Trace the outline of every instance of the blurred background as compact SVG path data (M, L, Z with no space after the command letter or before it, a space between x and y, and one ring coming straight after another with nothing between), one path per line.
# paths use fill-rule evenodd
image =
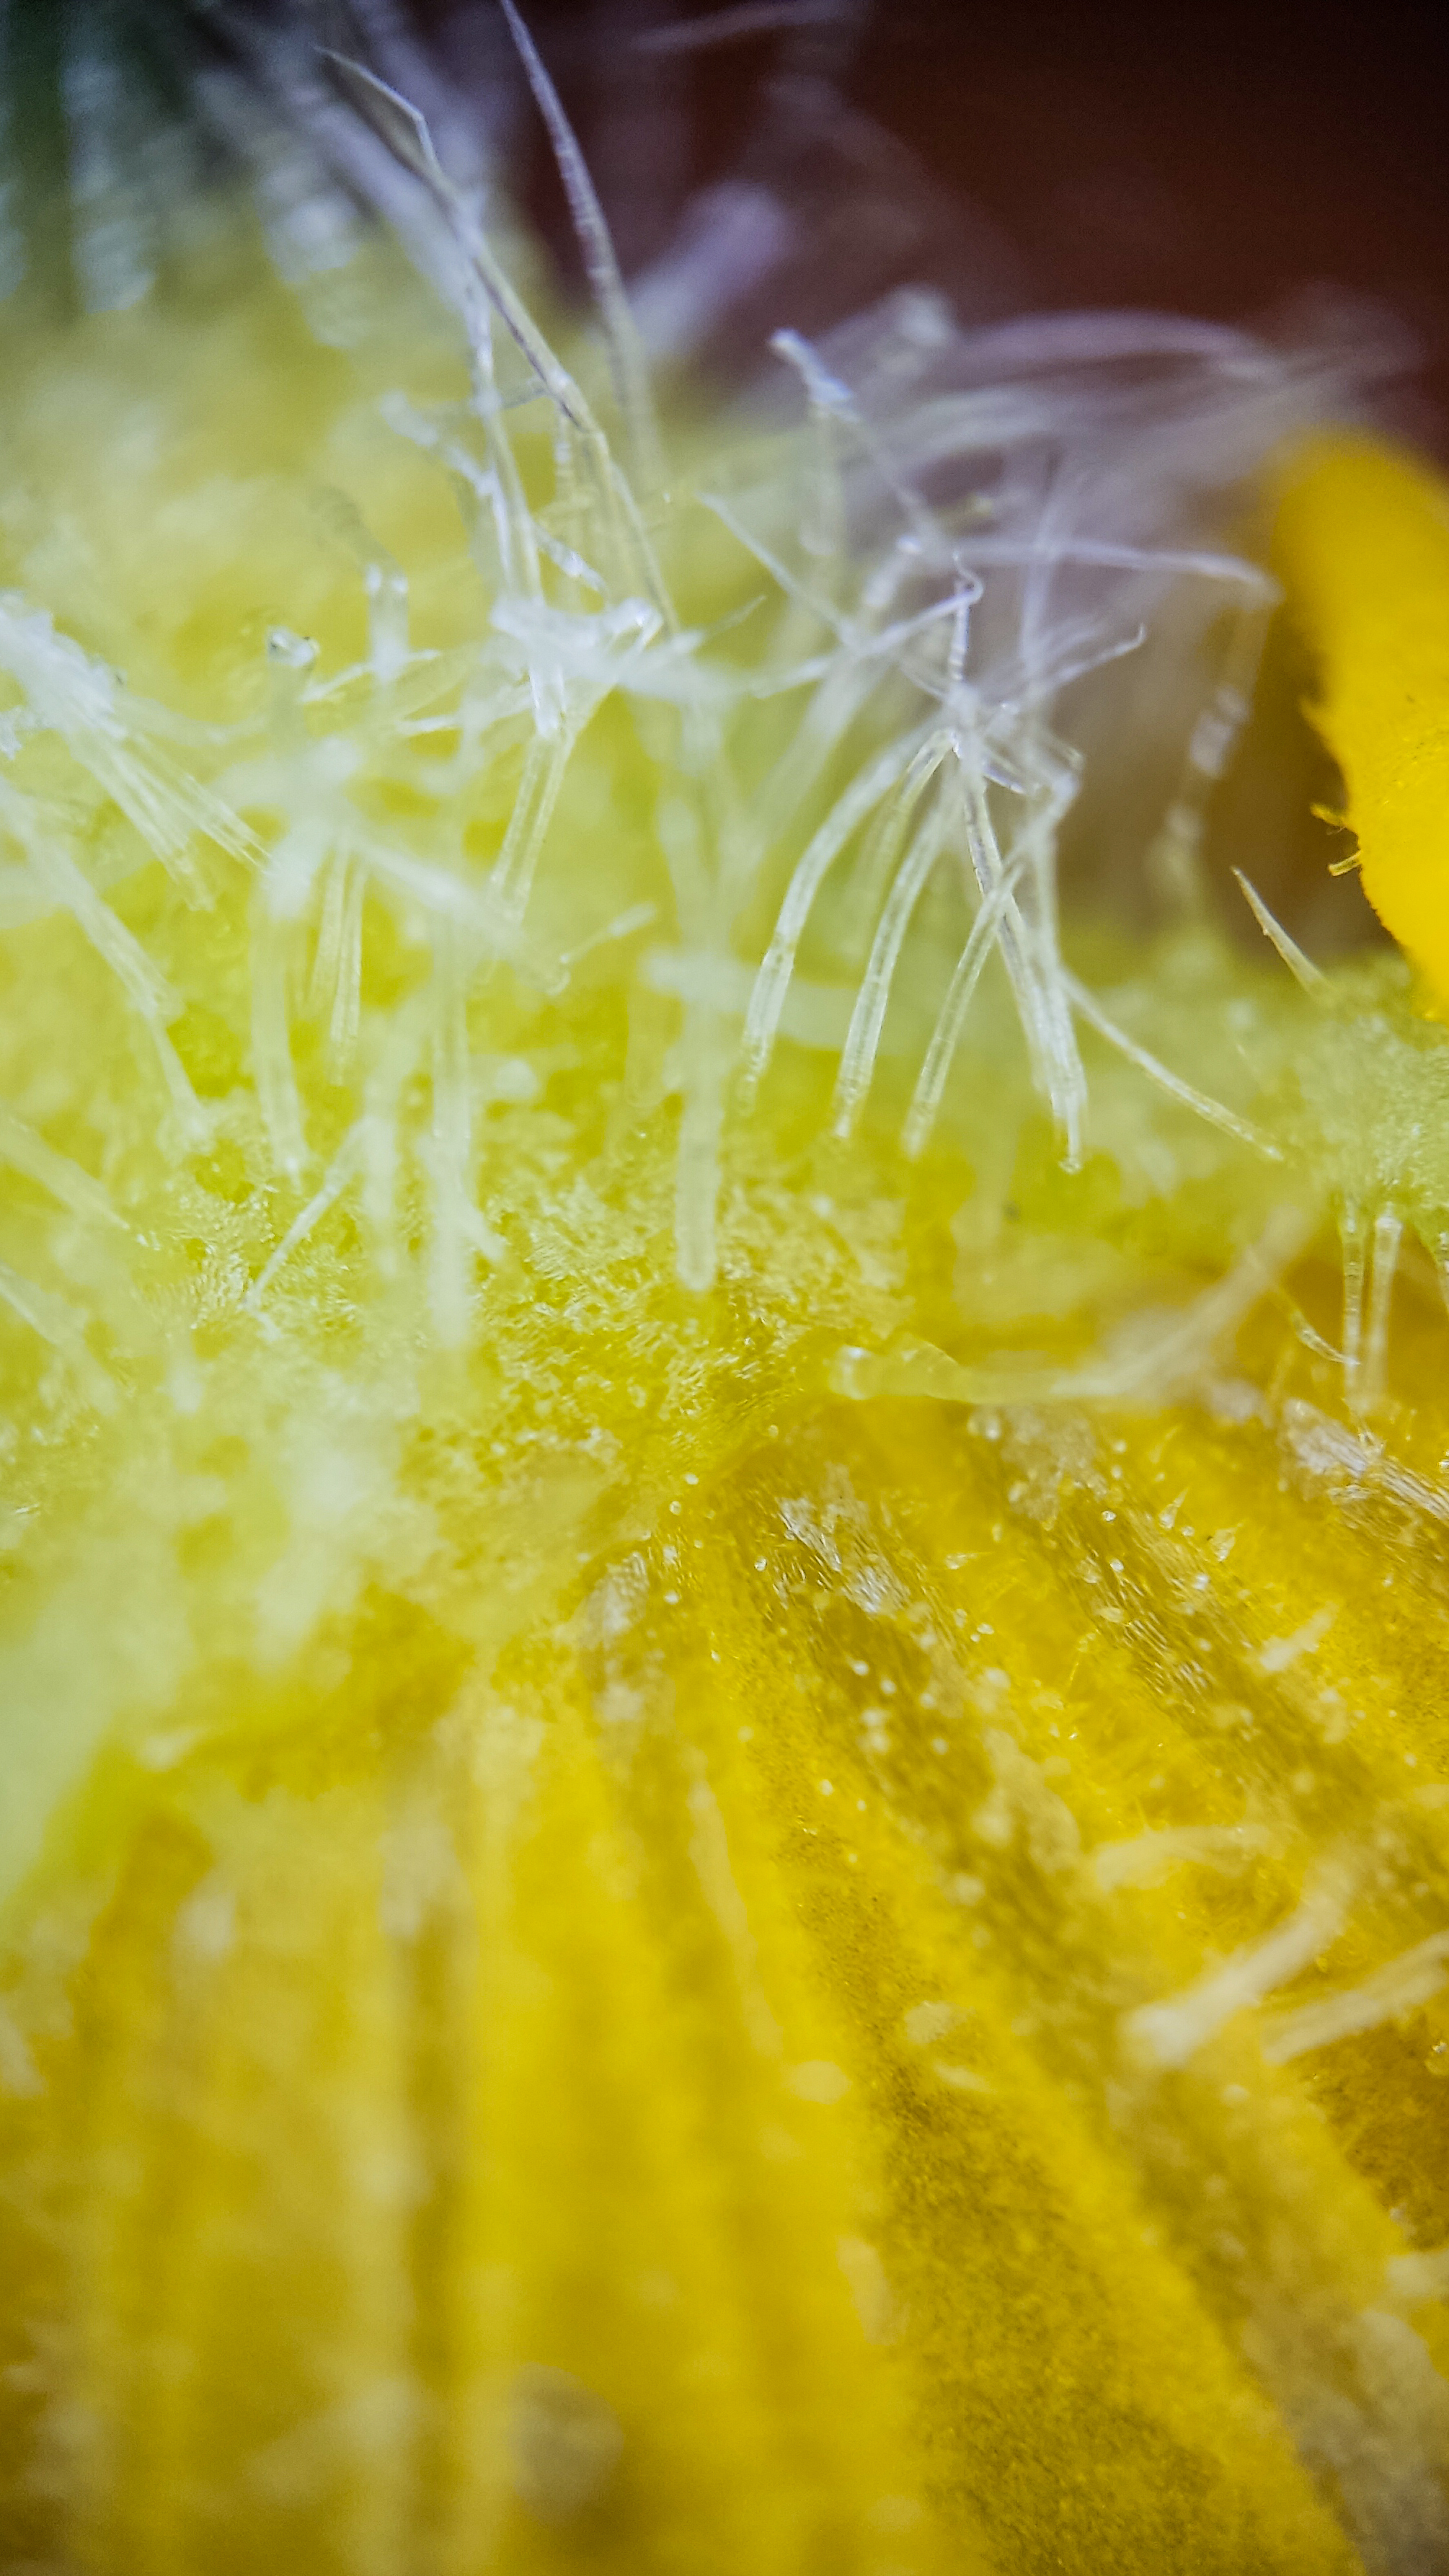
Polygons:
M1384 301L1418 339L1424 364L1420 435L1442 435L1449 369L1449 12L1434 6L1181 5L1003 5L965 0L682 0L532 0L528 13L567 100L611 216L626 271L660 251L687 186L809 155L811 107L833 90L857 115L858 183L868 195L902 173L888 141L918 157L916 214L932 182L950 200L935 207L958 293L973 257L981 302L1162 305L1236 321L1270 316L1326 288ZM569 257L545 142L532 144L534 201ZM421 21L441 29L449 12L423 0Z
M960 303L983 310L1057 303L1159 305L1241 321L1269 317L1324 287L1385 302L1420 342L1423 436L1442 432L1449 387L1449 15L1441 6L1176 0L1103 7L991 0L526 0L524 12L583 144L628 274L649 267L676 234L685 201L720 183L771 185L810 211L818 291L828 293L831 243L860 265L847 277L836 259L834 290L860 293L863 271L943 263ZM423 37L459 123L485 95L490 148L551 238L565 273L577 264L554 166L496 0L0 0L0 232L57 161L92 198L123 177L128 144L154 139L156 113L197 107L213 129L227 122L208 72L237 64L280 105L319 42L406 70Z
M645 338L663 368L688 366L725 391L756 379L776 327L818 334L904 282L939 288L964 324L1064 306L1171 309L1298 341L1343 340L1378 425L1449 454L1449 9L1400 5L1071 5L1049 0L525 0L524 12L602 198ZM555 159L498 0L0 0L0 283L16 312L40 302L122 306L164 280L166 230L201 178L247 172L277 265L297 278L335 264L379 197L357 137L319 46L366 59L424 109L454 174L516 207L550 251L562 293L583 299L586 282ZM1355 879L1328 874L1347 846L1312 809L1333 806L1338 784L1299 708L1310 678L1281 622L1270 639L1253 725L1215 799L1209 838L1321 952L1378 935Z
M798 203L809 258L782 261L736 311L727 354L738 360L780 323L821 324L846 278L859 301L907 271L943 288L964 320L1038 307L1158 307L1287 335L1335 329L1378 346L1373 403L1379 422L1442 457L1449 455L1449 9L1159 0L1159 5L994 5L974 0L684 0L535 0L530 12L598 176L627 268L647 275L669 239L682 193L753 174ZM1353 877L1328 874L1351 846L1314 809L1335 806L1340 783L1300 710L1312 680L1281 621L1270 635L1253 721L1208 819L1214 883L1226 885L1229 856L1320 954L1378 939L1378 926ZM565 206L541 134L528 156L528 201L566 271L571 258Z

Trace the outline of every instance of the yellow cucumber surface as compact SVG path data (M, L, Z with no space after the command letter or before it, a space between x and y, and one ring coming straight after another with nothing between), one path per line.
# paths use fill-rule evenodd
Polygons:
M726 1131L715 1283L682 1285L676 1259L679 1109L732 1060L740 980L688 999L708 925L632 981L612 961L690 890L690 833L725 825L649 710L604 705L566 772L518 954L467 967L370 892L351 1056L335 1026L350 890L342 868L305 922L261 903L261 863L193 832L169 876L91 755L44 729L15 744L0 944L6 1458L0 2044L0 2555L7 2564L130 2576L594 2570L641 2576L1422 2570L1449 2563L1449 1645L1436 1049L1393 959L1340 969L1326 1002L1201 932L1082 949L1136 1039L1257 1124L1273 1162L1086 1040L1093 1120L1081 1169L1064 1172L1002 996L986 992L948 1132L911 1164L886 1118L833 1140L834 1046L791 1040L752 1119ZM251 737L147 736L153 779L197 778L269 852L340 795L407 862L482 883L530 778L524 733L455 810L436 786L457 732L401 734L366 676L305 704L264 636L285 622L338 673L368 649L355 523L409 575L414 647L463 657L488 614L444 472L378 422L378 391L456 402L462 371L379 250L375 339L320 349L244 246L186 298L19 340L5 399L4 577L143 700ZM1417 963L1449 984L1434 890L1446 705L1443 497L1426 473L1367 445L1328 450L1281 505L1282 568L1324 670L1322 705L1375 902ZM664 548L693 624L730 614L748 585L714 518L682 503ZM1393 1293L1387 1349L1345 1389L1333 1223ZM1287 1207L1296 1250L1170 1367L1151 1335L1250 1266ZM303 1163L286 1171L259 1075L268 992L285 991ZM478 1196L461 1272L437 1211L464 1067ZM61 894L25 910L35 816ZM550 442L520 413L521 472L542 486ZM442 659L393 684L422 723ZM745 782L779 775L766 707Z

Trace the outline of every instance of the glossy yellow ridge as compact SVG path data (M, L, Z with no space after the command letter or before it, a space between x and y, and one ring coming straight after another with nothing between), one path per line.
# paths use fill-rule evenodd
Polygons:
M1363 885L1381 918L1425 976L1439 1004L1449 1000L1449 494L1441 477L1419 459L1366 438L1341 436L1310 447L1286 478L1276 520L1275 553L1297 621L1319 667L1311 711L1345 777L1347 820L1358 836Z

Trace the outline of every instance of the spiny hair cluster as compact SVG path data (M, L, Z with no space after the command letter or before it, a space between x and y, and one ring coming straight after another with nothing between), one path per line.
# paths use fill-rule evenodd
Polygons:
M905 288L815 340L785 327L745 402L712 418L674 382L661 405L647 329L687 278L697 341L735 288L738 246L717 192L631 296L561 99L513 0L501 0L509 34L555 152L593 295L596 333L549 335L517 282L518 237L500 191L487 86L470 121L418 47L378 19L371 63L236 15L229 58L195 72L193 104L244 158L271 258L333 341L366 336L335 284L358 261L363 207L390 227L454 335L462 387L445 397L376 382L359 407L456 509L472 604L445 644L417 641L409 566L319 458L304 464L305 510L366 603L362 653L330 667L295 609L255 639L241 709L167 703L62 624L32 579L0 597L6 922L67 916L112 975L151 1062L151 1124L173 1166L233 1133L265 1179L274 1233L239 1302L266 1329L278 1280L332 1209L354 1209L380 1278L417 1277L425 1331L445 1349L470 1341L478 1271L508 1258L507 1226L480 1186L479 1120L491 1100L537 1092L529 1048L479 1043L497 996L558 997L583 970L622 997L632 1038L663 1002L677 1022L640 1094L674 1111L672 1266L691 1295L717 1281L728 1145L765 1114L782 1037L834 1062L825 1127L846 1148L881 1095L905 1165L983 1115L961 1042L986 977L1011 998L1019 1035L1009 1055L1074 1170L1092 1141L1082 1036L1249 1155L1281 1162L1285 1148L1248 1109L1264 1065L1205 1082L1147 1036L1062 953L1059 850L1085 780L1098 788L1092 884L1193 877L1207 800L1244 722L1274 585L1228 538L1258 466L1308 424L1353 409L1368 361L1330 336L1275 346L1240 331L1153 314L1035 314L964 329L939 294ZM88 41L69 64L78 274L93 306L134 306L152 277L119 61ZM153 861L188 915L245 922L244 1020L235 1085L202 1098L175 1035L185 999L119 895ZM1327 1176L1348 1242L1345 1372L1375 1381L1403 1210ZM68 1358L95 1400L106 1383L82 1300L8 1265L0 1282L14 1317ZM72 1213L121 1221L99 1180L8 1111L6 1157ZM1148 845L1113 821L1114 785L1164 757L1177 774ZM1315 973L1247 890L1300 984Z

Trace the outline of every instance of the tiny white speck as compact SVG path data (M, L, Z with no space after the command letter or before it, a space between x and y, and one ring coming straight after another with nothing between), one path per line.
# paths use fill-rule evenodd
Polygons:
M992 2088L988 2082L974 2071L962 2066L937 2060L932 2062L932 2070L939 2079L958 2091L990 2095Z
M827 1779L823 1779L818 1783L820 1794L826 1796L834 1795L833 1783Z
M960 2018L957 2007L943 2000L928 2000L915 2005L904 2015L904 2029L908 2041L915 2046L929 2045L943 2037L954 2027Z
M663 1594L663 1600L666 1605L671 1606L677 1605L680 1599L679 1593L673 1589Z
M829 2106L839 2101L849 2089L849 2079L839 2067L828 2061L808 2061L793 2067L787 2080L791 2090L797 2097L805 2101Z

